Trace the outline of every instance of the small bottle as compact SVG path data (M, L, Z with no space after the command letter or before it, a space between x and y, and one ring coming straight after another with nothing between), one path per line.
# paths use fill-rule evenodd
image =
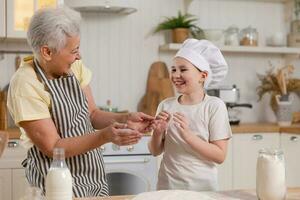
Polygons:
M70 172L66 164L65 159L65 152L63 148L55 148L53 152L53 160L52 162L46 178L46 200L72 200L73 195L72 188L72 177Z
M110 112L117 112L118 110L118 108L117 107L113 107L112 104L111 100L109 98L106 102L106 106L105 106L104 110Z
M106 105L107 110L108 112L112 112L113 110L111 103L111 100L107 100Z
M261 149L257 160L256 183L256 192L259 200L284 200L286 196L285 168L284 156L282 150L274 149Z

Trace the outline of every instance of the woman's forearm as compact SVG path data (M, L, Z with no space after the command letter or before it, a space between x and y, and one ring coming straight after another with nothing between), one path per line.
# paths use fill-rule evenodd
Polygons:
M101 130L95 131L94 133L86 134L79 136L75 137L61 138L56 128L52 119L48 118L46 119L37 120L31 121L26 121L20 122L21 127L25 130L26 134L32 142L41 152L49 157L52 157L52 154L55 147L61 147L65 149L66 157L69 157L81 154L98 147L106 143L110 140L109 136L111 135L110 128L106 128Z
M65 149L65 156L66 158L74 156L85 153L91 150L99 147L104 144L109 142L108 138L105 137L106 134L104 132L107 130L103 129L90 134L85 134L81 136L76 137L64 138L57 140L54 147L60 147ZM44 153L48 156L52 157L52 151L51 150L47 152L42 152Z
M119 122L123 123L127 121L129 114L130 113L121 113L105 112L101 110L97 109L91 113L90 118L92 125L95 129L101 129L106 127L110 125L114 122Z

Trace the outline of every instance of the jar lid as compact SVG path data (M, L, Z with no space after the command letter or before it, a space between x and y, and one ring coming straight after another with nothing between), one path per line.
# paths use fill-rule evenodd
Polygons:
M283 150L281 149L266 148L262 148L264 149L260 149L259 152L261 154L276 155L281 155L283 154Z
M249 26L241 30L242 33L257 33L257 32L256 28L251 27L253 26Z
M233 33L238 33L239 32L239 28L238 27L233 25L233 26L228 27L225 31L225 33L230 33L228 34Z

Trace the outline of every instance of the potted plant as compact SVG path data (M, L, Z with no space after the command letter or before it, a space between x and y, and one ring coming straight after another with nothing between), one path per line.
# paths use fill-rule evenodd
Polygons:
M291 105L292 101L289 95L290 93L294 92L299 95L300 89L300 79L290 78L295 68L291 65L289 65L277 70L278 71L274 72L274 67L267 71L265 75L258 74L258 77L261 83L257 88L257 93L260 101L266 93L271 93L271 98L270 105L272 109L275 113L279 121L287 121L281 118L289 118L289 122L291 122L292 115L291 110Z
M188 38L190 32L191 33L192 33L194 37L196 37L201 40L201 34L203 39L204 38L204 34L202 29L195 25L196 20L197 22L197 18L195 18L195 16L188 14L183 14L179 11L177 16L170 17L166 17L164 21L158 24L158 25L155 29L155 33L164 30L171 30L172 32L172 41L175 43L181 43L186 39Z

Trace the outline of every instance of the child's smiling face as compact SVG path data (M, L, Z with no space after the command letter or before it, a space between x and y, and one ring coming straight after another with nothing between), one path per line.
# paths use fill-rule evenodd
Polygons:
M195 67L192 63L185 59L180 57L176 57L175 59L174 57L174 64L171 68L170 76L171 80L175 87L177 91L177 92L181 93L188 94L192 93L201 89L203 89L204 81L207 75L207 73L206 72L202 72Z

